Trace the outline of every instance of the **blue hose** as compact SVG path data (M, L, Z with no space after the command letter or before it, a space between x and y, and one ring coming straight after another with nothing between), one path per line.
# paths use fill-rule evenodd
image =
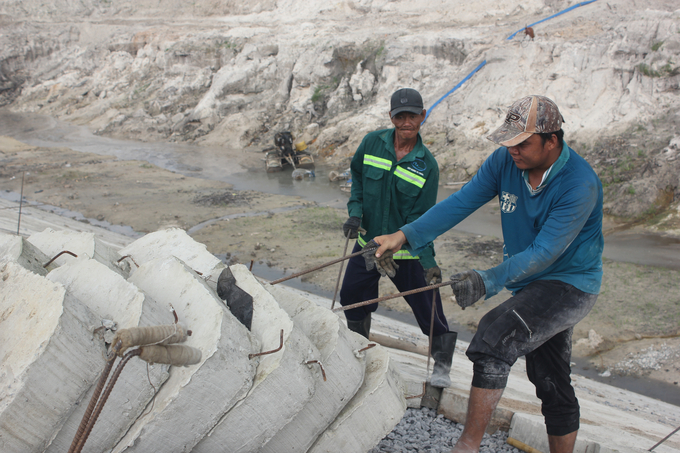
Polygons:
M427 112L423 124L427 120L432 110L443 100L448 96L455 91L461 86L469 79L486 64L486 60L481 63L470 73L460 82L452 89L443 96L433 104Z
M570 7L551 16L529 25L527 27L533 27L533 26L553 18L570 11L578 7L586 5L594 2L598 0L591 0L589 1L583 2L573 5ZM517 33L524 31L527 28L524 28L519 30L514 33L507 38L507 40L511 40L515 37Z
M425 118L421 124L424 124L431 112L437 105L461 86L486 64L486 60L485 60L452 89L433 104L428 110ZM581 2L570 7L551 16L529 25L527 27L531 27L558 16L579 7L595 2L596 0L588 0L590 1ZM513 39L516 35L518 33L526 30L526 28L524 28L517 31L508 37L507 40Z

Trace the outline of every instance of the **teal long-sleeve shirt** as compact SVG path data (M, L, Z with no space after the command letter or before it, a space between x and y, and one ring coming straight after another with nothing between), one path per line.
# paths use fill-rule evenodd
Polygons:
M526 174L515 166L506 147L499 148L486 160L472 180L455 193L435 206L417 221L401 228L409 243L408 247L416 253L433 239L451 228L494 197L499 197L504 245L504 260L500 265L479 272L485 284L487 299L506 287L514 293L533 281L554 279L568 283L585 292L595 294L599 293L602 276L602 253L604 244L602 230L602 211L603 195L601 182L589 164L565 143L561 154L545 181L534 191L528 184Z
M439 178L439 170L437 162L423 143L419 134L413 150L397 162L394 147L394 128L372 132L366 135L359 146L351 162L351 174L352 178L351 195L347 205L349 215L361 218L363 227L367 232L359 237L359 242L362 246L376 236L393 233L403 226L417 219L436 203ZM417 257L406 250L402 250L395 254L394 259L419 259L425 269L436 266L432 241L422 246Z

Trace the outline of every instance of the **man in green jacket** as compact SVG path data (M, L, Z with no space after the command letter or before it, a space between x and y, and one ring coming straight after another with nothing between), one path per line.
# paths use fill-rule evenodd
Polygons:
M392 94L389 116L395 128L371 132L364 137L352 160L351 166L352 188L348 205L349 218L343 226L344 235L357 239L353 252L358 251L377 236L394 233L403 226L417 219L436 203L439 175L438 163L423 143L419 131L426 114L420 94L415 89L403 88ZM340 294L340 303L344 306L377 298L379 279L387 274L400 292L403 292L441 282L441 272L435 261L433 244L431 243L416 257L405 250L397 251L386 266L358 256L349 260ZM404 297L412 310L423 333L429 337L432 314L432 304L436 306L433 326L432 355L435 362L430 384L435 387L450 387L449 374L457 336L457 332L451 332L443 312L439 290L431 290ZM369 338L371 315L378 307L377 303L345 311L349 329Z

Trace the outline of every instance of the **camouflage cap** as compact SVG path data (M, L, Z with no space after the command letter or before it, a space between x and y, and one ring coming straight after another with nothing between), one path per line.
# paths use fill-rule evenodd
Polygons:
M547 97L537 95L533 95L522 98L511 105L506 116L504 124L487 137L490 140L499 145L508 147L517 145L522 142L535 133L544 133L555 132L561 129L564 120L555 103Z

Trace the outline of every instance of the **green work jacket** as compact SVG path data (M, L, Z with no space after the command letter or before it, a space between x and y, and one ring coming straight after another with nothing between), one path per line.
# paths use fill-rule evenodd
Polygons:
M417 219L436 203L439 177L438 163L423 143L420 134L413 150L397 162L394 147L394 128L369 133L364 137L351 162L351 195L347 205L349 216L361 217L361 225L368 233L359 236L358 241L361 247L376 236L394 233L403 226ZM421 251L419 256L413 256L404 248L394 255L394 259L419 259L425 269L436 266L433 243L431 242Z

